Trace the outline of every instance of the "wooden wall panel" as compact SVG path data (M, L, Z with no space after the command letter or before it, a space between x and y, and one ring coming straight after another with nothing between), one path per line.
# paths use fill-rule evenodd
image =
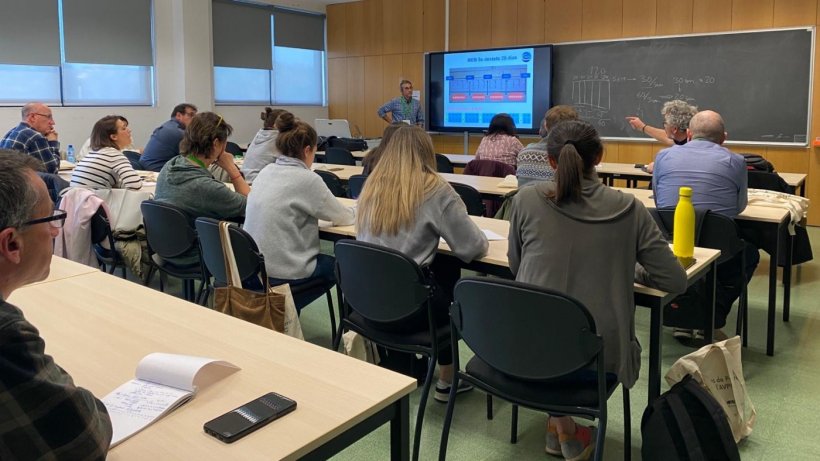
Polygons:
M491 42L493 47L502 47L515 45L517 38L517 31L516 33L518 14L517 12L518 8L517 2L513 0L492 0L491 7Z
M364 114L365 124L361 127L364 131L364 136L369 137L376 137L380 136L385 122L377 116L377 109L386 101L382 99L383 90L382 88L384 81L383 75L384 69L382 56L368 56L364 58L364 106L363 110Z
M769 147L764 157L772 163L777 171L796 173L809 173L809 160L810 148L783 148Z
M328 113L329 117L333 119L348 119L347 102L347 83L348 79L347 72L347 58L336 58L334 59L328 59L328 104L329 102Z
M424 101L424 91L423 84L424 80L423 75L423 53L409 53L402 55L402 71L403 77L413 82L414 90L421 91L421 101Z
M656 0L623 0L623 37L636 37L656 35L656 23L657 19L656 4Z
M816 18L817 12L817 0L775 0L774 6L773 23L773 27L785 27L811 25L816 22L811 18Z
M656 31L657 35L671 35L691 33L693 28L693 4L692 0L657 0L656 5Z
M382 96L382 104L387 101L400 95L400 82L404 77L403 70L403 55L399 54L387 55L383 56L383 75Z
M582 34L582 40L592 40L618 38L622 36L623 10L623 4L622 0L599 0L595 1L583 1Z
M363 53L366 56L383 55L383 43L384 29L382 20L383 18L383 4L382 0L364 0L365 38Z
M516 34L516 44L521 45L541 44L546 43L545 38L545 4L544 0L518 0Z
M449 50L453 51L467 49L467 35L468 27L467 22L468 0L450 0L449 23L448 40Z
M582 40L583 16L582 2L575 0L545 0L545 43L555 43Z
M402 53L403 49L403 40L402 25L404 17L404 13L403 2L388 0L383 2L382 6L384 39L383 40L383 54L395 54Z
M423 52L423 0L401 0L402 6L402 13L403 49L403 53Z
M365 25L364 2L345 3L346 11L346 24L347 56L363 56L365 48L366 34Z
M772 27L773 23L774 0L732 0L732 29L735 30L766 28Z
M491 19L492 5L492 0L470 0L467 10L467 35L466 48L471 49L489 48L492 47L492 36L491 31L492 23Z
M619 162L626 163L639 163L646 164L652 162L654 158L653 145L655 143L630 143L627 142L619 144Z
M693 21L692 32L696 33L728 31L732 29L732 0L694 0L693 5Z
M347 84L348 120L352 131L362 131L365 126L365 96L364 73L364 57L349 57L347 60Z
M330 59L346 56L347 51L346 46L346 10L344 4L336 4L332 5L328 5L326 10L327 14L326 24L327 58Z
M443 51L445 43L445 8L446 4L444 0L423 0L423 51L431 52L436 51Z

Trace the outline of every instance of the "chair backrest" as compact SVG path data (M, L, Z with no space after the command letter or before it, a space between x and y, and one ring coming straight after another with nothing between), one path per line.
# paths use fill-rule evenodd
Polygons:
M485 207L480 193L474 187L464 184L452 182L450 184L459 195L467 208L468 215L479 216L483 216L485 213Z
M334 196L339 197L346 197L347 195L341 180L335 173L329 171L323 170L315 170L315 173L319 175L325 183L328 188Z
M743 250L746 245L740 235L737 225L733 219L723 215L706 211L696 210L696 232L695 245L702 247L721 250L717 263L721 263L727 261ZM663 233L673 239L674 208L664 208L662 209L649 209Z
M234 156L242 156L244 153L239 145L233 142L229 141L226 142L225 150Z
M355 158L349 150L343 148L337 147L328 147L325 151L325 162L331 164L344 165L348 165L355 166L356 162Z
M787 193L794 194L795 190L781 177L775 172L770 172L749 170L747 173L748 177L748 188L769 190Z
M515 168L508 164L493 160L472 160L466 164L463 174L471 175L497 177L505 177L508 175L514 175L516 172Z
M146 237L151 250L163 258L173 258L184 254L197 245L197 234L191 223L191 219L185 211L175 206L166 203L153 200L143 201L140 207L143 215L143 221L146 233Z
M355 311L370 321L385 323L398 322L411 316L421 309L425 308L431 293L431 288L418 265L411 259L396 250L365 242L343 239L335 243L336 270L337 282L344 296L344 301Z
M368 175L359 174L353 175L348 179L348 197L352 199L357 199L361 192L364 186L367 176Z
M587 366L600 354L603 348L603 339L596 334L596 327L593 317L582 303L562 293L518 282L492 278L466 277L457 282L454 292L454 302L450 307L451 321L467 346L482 360L492 367L511 377L527 380L544 380L568 374Z
M195 225L199 239L202 258L208 270L214 278L216 285L227 285L227 269L224 263L223 252L220 234L220 221L212 218L201 217L196 219ZM265 266L264 257L252 237L235 223L229 223L229 233L231 245L239 274L241 280L245 280L256 274L260 274L260 280L265 280L267 276Z
M436 153L437 172L442 173L454 173L454 167L451 161L447 157L442 154Z
M92 217L90 222L91 238L92 245L98 245L105 241L110 245L110 249L114 250L114 241L109 219L104 207L100 206Z
M147 169L141 164L140 155L137 151L125 150L123 152L124 156L128 159L133 169L138 170L143 170Z

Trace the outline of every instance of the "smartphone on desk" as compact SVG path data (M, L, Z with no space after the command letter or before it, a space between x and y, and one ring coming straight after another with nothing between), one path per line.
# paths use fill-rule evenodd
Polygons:
M226 443L231 443L283 416L295 410L297 405L295 401L276 393L271 392L247 403L216 418L204 424L204 432Z

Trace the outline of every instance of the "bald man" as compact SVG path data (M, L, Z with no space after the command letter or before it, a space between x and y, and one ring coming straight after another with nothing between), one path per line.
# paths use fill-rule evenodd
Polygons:
M20 124L9 131L0 142L0 148L20 151L39 159L44 165L44 170L50 173L57 173L60 165L60 146L57 133L54 128L55 123L51 109L47 105L36 102L25 104L22 109L22 120Z

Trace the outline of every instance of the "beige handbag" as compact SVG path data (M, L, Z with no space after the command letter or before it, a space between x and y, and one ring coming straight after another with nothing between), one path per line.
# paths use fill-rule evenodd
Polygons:
M672 385L682 380L686 374L691 374L695 380L705 388L723 408L728 417L735 443L750 435L756 418L756 412L748 394L742 369L741 352L741 341L739 335L723 341L707 345L677 360L666 374L666 380L668 384Z

